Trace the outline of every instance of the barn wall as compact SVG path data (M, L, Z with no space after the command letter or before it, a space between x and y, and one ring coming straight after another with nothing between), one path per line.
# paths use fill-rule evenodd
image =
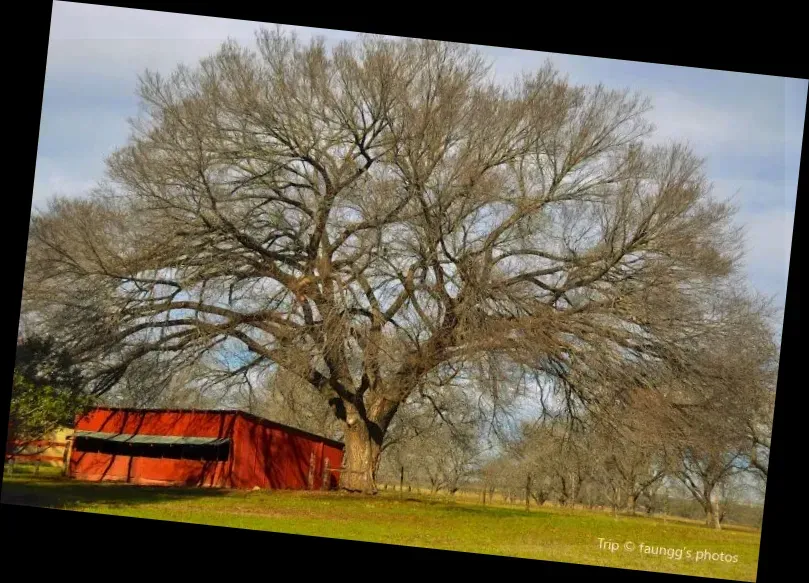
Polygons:
M263 489L271 487L267 475L267 468L269 464L269 456L271 435L263 431L263 426L247 421L243 416L237 416L234 424L233 435L233 468L231 477L234 488L249 488L258 487Z
M172 485L193 485L223 487L230 487L229 475L232 459L225 462L148 458L73 451L70 462L70 475L78 479L94 481L104 480L129 482L137 484ZM210 437L230 437L235 416L231 413L157 411L137 412L99 409L90 412L76 423L77 430L141 434Z
M321 488L324 455L329 458L330 467L338 468L342 462L342 450L315 437L257 421L248 417L239 416L235 424L233 435L234 445L233 488L250 488L255 487L277 489L309 489L310 463L314 460L313 488L317 489ZM332 485L336 485L336 472L332 472L333 476Z
M71 457L71 476L77 479L89 481L112 481L146 485L162 485L227 487L227 479L228 462L208 462L193 460L162 459L79 452L74 451Z
M330 487L337 486L343 453L342 448L320 438L235 412L183 411L137 411L97 409L80 418L76 425L76 430L121 433L232 438L231 458L226 462L146 458L73 451L70 460L70 475L78 479L96 481L104 480L129 482L138 484L197 485L250 489L257 487L264 489L307 489L309 485L310 462L314 461L313 487L320 490L325 459L329 460L331 471Z
M307 489L310 463L310 456L316 443L308 439L273 428L267 428L272 434L270 452L272 472L270 476L271 480L271 487L276 488Z

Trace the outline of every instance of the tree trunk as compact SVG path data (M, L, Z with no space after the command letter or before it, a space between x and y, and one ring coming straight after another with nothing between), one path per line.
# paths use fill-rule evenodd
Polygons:
M577 476L573 475L571 478L570 491L570 498L569 500L571 507L575 507L576 503L578 502L579 494L581 483Z
M720 513L719 503L715 500L710 500L706 507L706 525L711 527L717 530L721 530Z
M528 475L526 480L525 495L525 507L527 511L530 509L530 505L531 483L531 477L532 476Z
M629 494L627 498L627 506L628 510L631 515L636 515L637 496L633 494Z
M375 479L380 457L382 441L381 436L372 436L365 422L359 421L346 426L344 438L345 443L344 466L340 479L340 487L345 490L370 494L375 494L377 490Z
M391 420L397 411L399 403L368 393L360 404L335 399L330 402L338 419L344 420L344 440L345 444L343 470L340 477L340 489L369 494L377 494L377 488L375 479L379 464L384 437Z

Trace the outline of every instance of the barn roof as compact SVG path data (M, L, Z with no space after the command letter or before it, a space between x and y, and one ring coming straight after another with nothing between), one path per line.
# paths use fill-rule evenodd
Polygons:
M303 430L296 427L282 424L260 416L238 409L227 408L217 409L171 408L144 408L99 406L92 408L97 410L122 411L137 413L159 412L192 413L227 414L231 414L240 415L252 421L266 426L270 426L285 430L290 433L294 433L321 441L339 448L344 448L344 443L327 437Z
M107 441L143 444L180 445L221 445L228 442L229 438L194 437L182 436L170 436L156 435L98 432L78 430L74 433L75 437L82 437Z

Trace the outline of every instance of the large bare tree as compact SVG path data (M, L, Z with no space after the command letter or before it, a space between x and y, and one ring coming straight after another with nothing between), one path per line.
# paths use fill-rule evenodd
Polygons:
M346 449L343 488L371 492L384 437L399 408L420 387L463 382L491 397L537 381L552 387L573 414L608 399L608 387L642 382L647 369L676 369L687 354L691 336L706 323L704 297L714 281L731 272L738 242L729 226L733 208L713 199L699 159L682 145L646 146L648 102L628 92L571 85L550 66L519 77L507 88L494 83L484 60L467 46L442 42L364 37L327 51L322 40L305 45L279 31L261 31L255 52L230 43L194 68L180 67L168 77L146 72L140 80L141 115L132 122L131 141L108 159L108 180L89 200L58 200L32 220L25 289L26 309L36 311L84 361L96 392L108 391L134 362L155 351L189 359L234 342L250 355L238 368L282 368L306 381L343 426Z

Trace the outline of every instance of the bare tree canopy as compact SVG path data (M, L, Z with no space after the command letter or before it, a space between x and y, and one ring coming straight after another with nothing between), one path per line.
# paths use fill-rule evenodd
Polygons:
M514 387L538 384L552 388L571 411L602 407L617 386L663 386L659 379L677 377L677 390L699 398L709 368L682 366L696 354L694 337L705 347L722 334L709 300L733 270L740 246L729 205L712 199L701 161L684 145L650 146L643 141L653 129L644 117L650 103L628 92L571 85L549 65L504 87L492 82L485 62L470 47L445 42L364 37L327 51L321 40L305 45L279 32L261 31L255 53L230 42L194 68L180 67L167 78L148 72L140 80L141 116L132 122L131 141L108 159L108 182L85 200L58 200L32 220L25 288L26 310L35 311L84 362L96 393L110 390L134 361L161 351L185 363L229 345L249 354L230 372L280 368L306 381L344 427L346 458L342 487L372 492L384 436L401 405L421 387L454 383L483 392L491 401Z

